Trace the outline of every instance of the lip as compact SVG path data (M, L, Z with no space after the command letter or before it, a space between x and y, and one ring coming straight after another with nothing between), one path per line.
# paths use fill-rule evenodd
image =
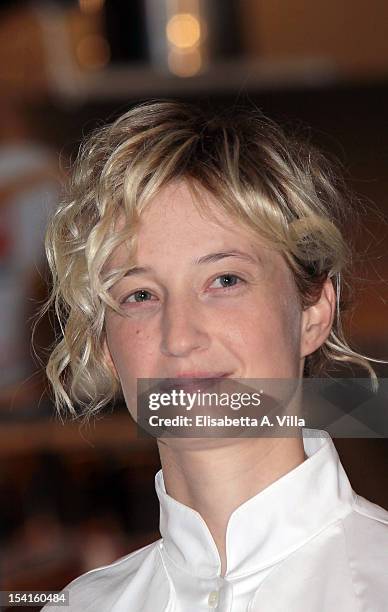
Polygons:
M231 373L226 372L192 371L178 373L173 377L166 379L162 385L163 390L170 392L173 389L179 388L187 392L202 391L209 389L216 385L219 379L229 377Z
M186 371L188 372L183 372L171 377L171 378L180 379L184 378L191 379L208 379L225 378L231 374L228 372L221 372L199 371Z

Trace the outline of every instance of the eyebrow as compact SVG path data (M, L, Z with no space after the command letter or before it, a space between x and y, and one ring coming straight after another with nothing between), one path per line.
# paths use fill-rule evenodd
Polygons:
M222 251L208 254L201 257L192 262L196 265L201 265L218 262L219 261L226 258L232 257L243 260L256 265L261 262L261 258L257 255L256 257L242 251L236 250L232 250L230 251ZM125 277L137 275L148 272L152 271L152 267L142 267L136 266L131 268L125 273Z

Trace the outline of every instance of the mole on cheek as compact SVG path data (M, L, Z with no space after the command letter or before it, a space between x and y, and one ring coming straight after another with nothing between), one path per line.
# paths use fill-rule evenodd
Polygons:
M137 336L140 332L139 328L137 331L136 329L136 334Z

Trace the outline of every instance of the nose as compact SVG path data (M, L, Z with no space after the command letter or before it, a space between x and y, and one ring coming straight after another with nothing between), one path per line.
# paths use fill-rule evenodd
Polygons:
M177 357L187 357L194 351L206 349L209 345L209 336L205 328L205 322L198 304L193 304L190 300L174 299L170 297L166 302L161 324L162 328L161 332L161 351L163 355Z

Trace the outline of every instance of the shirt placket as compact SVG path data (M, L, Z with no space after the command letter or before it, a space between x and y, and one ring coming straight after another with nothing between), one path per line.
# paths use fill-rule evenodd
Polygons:
M229 581L224 579L220 577L217 581L215 588L209 592L207 601L208 607L208 611L211 612L215 611L218 612L233 612L232 606L233 600L233 586Z

